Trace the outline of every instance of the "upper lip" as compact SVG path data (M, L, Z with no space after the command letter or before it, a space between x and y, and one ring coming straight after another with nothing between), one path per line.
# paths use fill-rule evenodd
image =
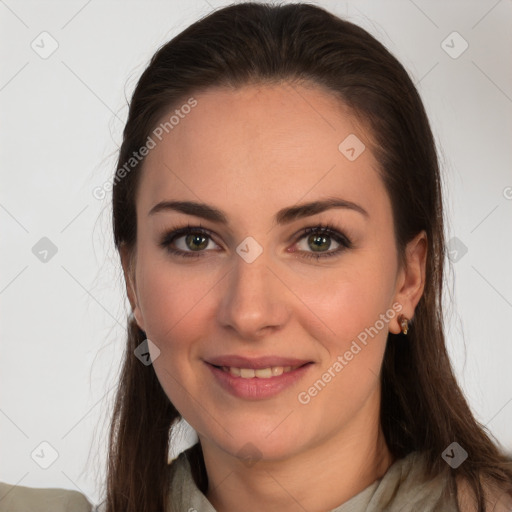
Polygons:
M293 358L274 356L253 357L255 358L233 355L224 355L207 359L206 362L215 366L220 366L250 369L259 369L280 366L285 367L289 366L293 367L300 366L313 361L304 360Z

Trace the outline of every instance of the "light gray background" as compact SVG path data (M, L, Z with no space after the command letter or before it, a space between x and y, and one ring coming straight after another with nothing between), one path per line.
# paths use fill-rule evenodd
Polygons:
M81 1L55 2L0 0L1 66L0 72L1 146L0 223L1 227L0 322L1 349L0 368L0 481L35 487L61 487L80 490L97 503L103 476L108 414L125 341L125 313L128 309L118 259L111 242L110 199L96 200L91 191L110 179L127 112L126 99L156 48L201 16L228 2L201 1ZM448 238L457 237L456 247L468 250L452 254L452 296L447 294L447 336L456 372L478 419L512 452L512 347L509 323L512 316L512 235L511 227L512 201L512 68L512 2L508 0L434 2L405 0L401 1L316 2L369 30L401 60L417 82L438 141L447 189ZM48 237L58 250L45 264L31 250L42 237ZM46 60L32 49L31 43L41 52L51 49L52 40L41 32L47 31L59 46ZM39 443L47 441L59 456L47 470L37 465L51 462L52 448ZM465 42L470 46L456 59Z

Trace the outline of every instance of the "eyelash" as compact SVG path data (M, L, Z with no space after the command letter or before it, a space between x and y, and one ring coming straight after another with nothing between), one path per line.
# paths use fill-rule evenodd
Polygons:
M332 226L328 224L319 224L317 225L304 228L297 236L294 243L298 242L308 235L313 234L327 235L341 245L333 251L323 253L305 252L302 257L318 259L328 257L337 256L345 250L353 247L352 241ZM196 252L190 251L184 251L170 247L172 242L181 237L192 233L204 235L213 240L211 231L201 226L192 226L188 223L186 227L173 228L168 232L163 235L159 245L173 255L184 257L202 257L205 251L200 251Z

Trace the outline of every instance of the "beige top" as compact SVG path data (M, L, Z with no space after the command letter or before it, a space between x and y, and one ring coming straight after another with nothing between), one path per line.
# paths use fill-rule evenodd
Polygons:
M54 488L34 488L23 486L9 484L0 482L0 512L93 512L93 506L82 493L77 491Z

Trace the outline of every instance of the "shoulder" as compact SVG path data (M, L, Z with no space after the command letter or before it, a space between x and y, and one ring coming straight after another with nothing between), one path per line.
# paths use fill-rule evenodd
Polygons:
M512 509L512 495L508 493L497 484L487 479L482 482L483 489L486 508L489 512L510 512ZM458 505L461 512L478 512L475 494L468 480L457 475L456 480Z
M34 488L0 482L0 512L93 512L93 506L83 494L77 491L58 488Z

